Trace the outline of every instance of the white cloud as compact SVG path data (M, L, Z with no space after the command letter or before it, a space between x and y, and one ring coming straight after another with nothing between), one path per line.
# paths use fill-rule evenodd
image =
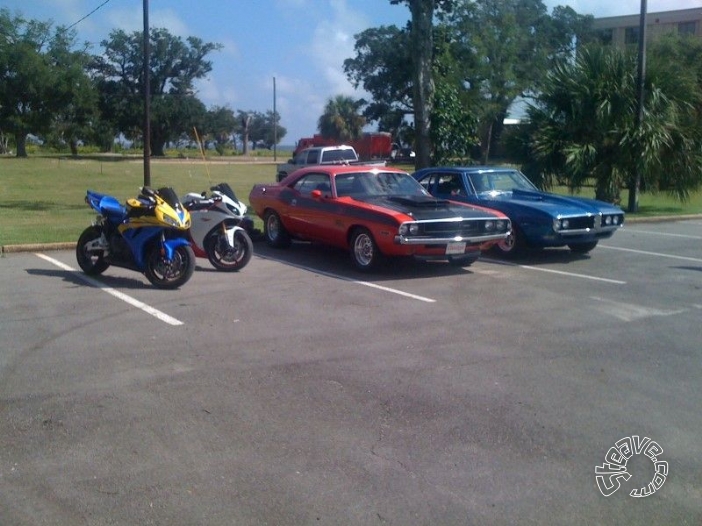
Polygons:
M149 11L149 24L150 28L165 28L173 35L183 37L191 36L187 25L176 12L170 9L158 9ZM118 28L123 30L128 33L136 31L143 31L144 25L143 10L124 8L118 8L110 11L107 18L111 28Z
M319 67L320 72L327 85L324 91L329 94L327 98L338 94L353 95L357 94L349 82L343 70L343 61L347 58L354 56L355 35L371 25L365 16L351 9L346 0L329 0L329 6L332 16L319 23L313 33L313 38L310 44L310 53Z
M241 59L241 51L239 46L236 41L230 38L220 39L217 39L217 43L222 44L222 49L216 53L221 56L228 57L234 59Z

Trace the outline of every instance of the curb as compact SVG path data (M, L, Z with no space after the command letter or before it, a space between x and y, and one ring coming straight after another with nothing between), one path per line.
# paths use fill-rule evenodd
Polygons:
M77 242L65 242L63 243L45 243L6 245L0 247L0 254L25 252L40 251L65 250L71 250L75 249Z
M76 246L77 242L64 242L60 243L50 243L20 244L0 246L0 255L14 253L38 251L74 250ZM702 219L702 214L692 214L690 215L656 216L650 217L630 218L625 216L625 221L624 226L633 223L657 223L675 221L691 220Z
M663 222L678 221L687 220L702 219L702 214L692 214L688 215L659 216L644 217L632 218L625 216L625 220L624 225L631 223L654 223Z

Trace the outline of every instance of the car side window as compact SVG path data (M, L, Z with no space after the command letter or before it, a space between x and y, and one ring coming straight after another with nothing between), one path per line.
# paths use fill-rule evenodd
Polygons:
M306 164L307 155L308 151L304 150L300 152L299 152L297 156L295 157L294 162L295 165L302 165Z
M433 195L437 186L438 182L441 178L441 174L437 173L433 173L420 181L420 185L429 193Z
M303 196L311 196L312 191L317 190L321 190L323 195L330 195L331 189L329 174L313 173L312 174L308 174L297 181L292 187Z
M461 183L460 174L452 173L438 174L437 195L446 196L464 195L465 193Z
M314 149L309 151L308 154L307 164L318 164L319 160L319 150Z

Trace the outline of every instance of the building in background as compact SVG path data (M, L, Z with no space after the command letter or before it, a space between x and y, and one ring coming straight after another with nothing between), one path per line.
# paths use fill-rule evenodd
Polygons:
M702 6L696 8L663 12L647 13L646 20L647 24L646 31L647 39L655 38L666 33L675 32L682 35L688 35L702 37ZM627 15L594 19L594 29L598 32L603 43L621 47L625 45L638 43L638 39L640 20L640 14Z

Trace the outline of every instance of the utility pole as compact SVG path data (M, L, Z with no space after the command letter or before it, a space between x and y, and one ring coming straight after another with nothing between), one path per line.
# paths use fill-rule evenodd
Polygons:
M637 94L636 130L640 133L642 129L643 116L644 112L644 91L646 64L646 28L647 0L641 0L640 19L638 41L638 59ZM642 178L640 161L636 168L636 174L629 190L628 212L633 213L638 212L639 204L639 192Z
M143 64L144 86L144 123L143 127L144 149L144 186L151 186L150 165L150 138L151 134L150 117L150 46L149 23L148 13L149 9L148 0L143 0L143 22L144 26L143 33Z
M274 155L274 161L277 161L277 135L278 127L277 122L276 99L276 79L277 78L273 77L273 112L274 128L273 133L274 137L274 143L273 147Z

